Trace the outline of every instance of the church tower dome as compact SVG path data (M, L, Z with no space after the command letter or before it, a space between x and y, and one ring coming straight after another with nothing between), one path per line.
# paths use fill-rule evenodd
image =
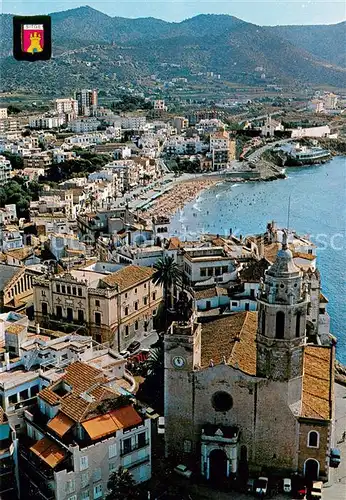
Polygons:
M304 283L302 271L295 265L292 253L288 246L287 233L285 230L283 237L282 245L272 266L266 271L265 278L261 283L258 298L258 307L259 317L257 333L257 375L276 380L289 380L302 375L303 367L303 349L305 342L307 308L309 301L308 286Z

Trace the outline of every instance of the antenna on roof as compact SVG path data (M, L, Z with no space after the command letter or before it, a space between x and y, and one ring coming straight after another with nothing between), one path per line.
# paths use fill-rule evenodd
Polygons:
M291 202L291 195L290 193L288 201L288 205L287 222L287 233L289 232L290 218Z

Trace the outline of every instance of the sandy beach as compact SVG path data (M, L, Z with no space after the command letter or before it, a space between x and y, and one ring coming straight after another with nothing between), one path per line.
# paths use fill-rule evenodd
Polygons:
M170 191L159 198L154 206L150 207L150 209L146 211L146 214L152 216L171 216L178 210L183 208L186 204L196 198L203 190L207 189L220 182L220 180L214 179L207 179L195 179L176 183Z

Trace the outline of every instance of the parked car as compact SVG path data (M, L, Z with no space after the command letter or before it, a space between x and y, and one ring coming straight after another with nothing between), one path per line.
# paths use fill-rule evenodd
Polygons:
M283 481L283 492L286 493L291 493L292 489L292 483L290 478L284 478Z
M126 349L122 349L124 350L119 351L119 353L122 357L127 358L130 354L130 352Z
M269 481L267 477L259 477L256 482L255 487L255 491L256 495L261 496L263 496L267 494L268 488L268 481Z
M304 500L306 499L307 491L307 490L306 486L302 486L304 485L298 487L296 494L297 499Z
M164 434L165 432L165 418L164 416L160 416L158 420L158 434Z
M323 483L320 481L315 481L312 486L310 494L310 499L313 500L321 500L322 498L322 493Z
M188 469L185 465L181 464L180 464L174 468L174 472L189 479L190 479L192 475L192 471Z
M134 341L128 346L127 351L128 349L129 353L132 353L139 349L139 348L141 344L139 341Z
M339 465L341 461L341 457L340 450L336 448L332 448L330 452L330 466L334 468L337 468Z

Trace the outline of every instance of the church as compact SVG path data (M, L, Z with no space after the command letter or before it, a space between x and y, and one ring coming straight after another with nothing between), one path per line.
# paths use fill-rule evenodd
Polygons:
M166 456L191 467L208 480L225 480L239 476L244 470L254 474L275 472L285 474L298 473L311 480L318 479L327 480L329 472L329 449L333 447L334 393L334 343L323 345L307 342L307 318L310 306L309 283L303 273L295 264L285 236L275 261L266 272L257 297L258 307L256 312L249 311L217 316L201 323L193 317L187 322L174 322L165 336L164 344L165 358L165 426Z

